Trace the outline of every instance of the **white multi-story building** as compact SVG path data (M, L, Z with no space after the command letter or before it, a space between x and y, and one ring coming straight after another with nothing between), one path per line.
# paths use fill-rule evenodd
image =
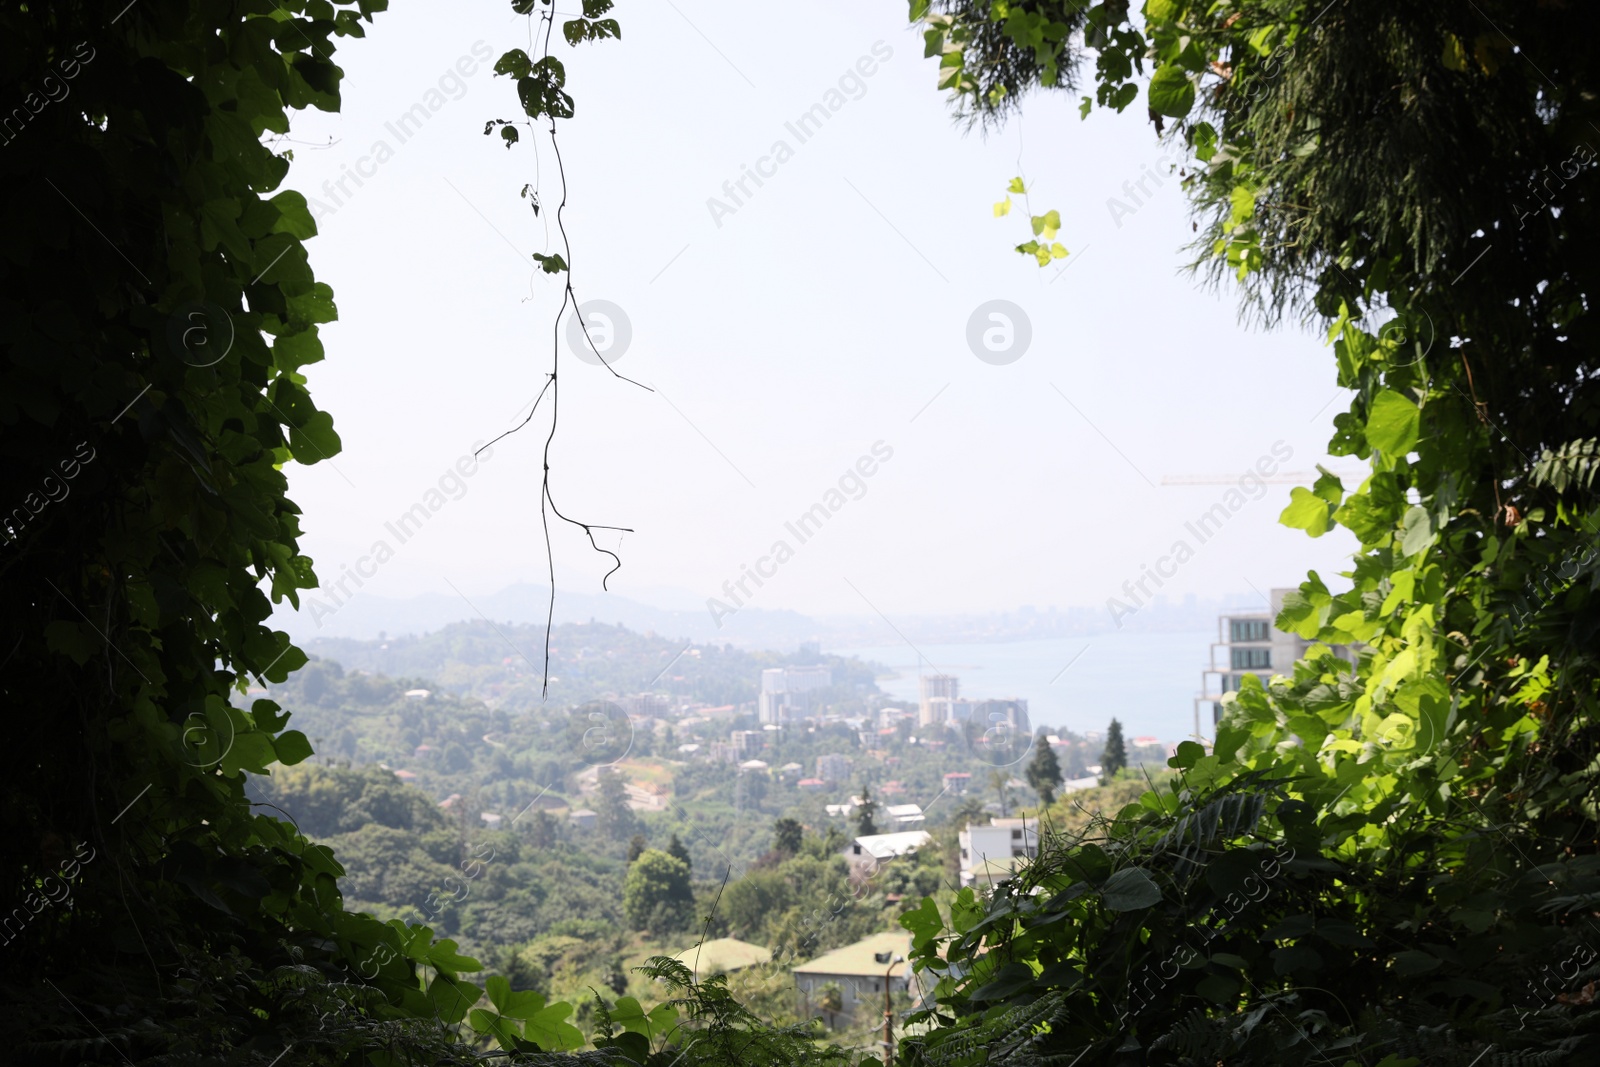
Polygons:
M737 730L730 732L730 744L737 760L745 760L753 758L764 748L764 735L762 731L750 730Z
M984 873L998 869L1011 870L1014 861L1033 859L1038 852L1038 820L1031 818L996 818L987 827L970 824L958 834L960 853L960 884L964 887L972 885L978 880L990 880L983 877Z
M936 674L922 676L919 680L920 704L919 725L926 726L947 721L949 717L948 701L958 700L960 686L958 677L951 675Z
M1003 725L1008 726L1015 734L1024 735L1031 731L1027 700L1023 699L991 699L973 702L969 717L980 731L987 731Z
M1218 617L1218 640L1210 645L1210 665L1201 671L1202 686L1194 701L1195 737L1203 741L1201 707L1209 703L1211 711L1210 725L1214 727L1221 717L1223 696L1241 688L1246 675L1255 674L1264 684L1275 674L1292 674L1294 664L1314 642L1277 628L1274 624L1290 589L1274 588L1270 594L1270 607L1261 610L1231 612ZM1354 651L1342 646L1333 650L1348 659Z
M824 665L812 666L768 668L762 671L758 713L761 723L781 725L812 710L812 695L815 691L832 686L831 669Z

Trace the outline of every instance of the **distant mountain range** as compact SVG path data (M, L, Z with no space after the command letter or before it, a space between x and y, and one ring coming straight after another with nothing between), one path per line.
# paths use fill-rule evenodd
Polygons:
M705 608L667 606L686 603L689 595L675 596L670 591L647 593L655 604L611 593L596 593L560 586L553 615L555 624L594 622L620 625L636 632L689 641L789 652L812 640L831 648L882 646L903 640L949 644L1042 639L1099 633L1114 628L1105 608L1021 608L1006 612L906 616L887 620L877 617L812 617L793 611L747 607L721 619L720 628ZM298 613L283 607L274 615L274 623L301 643L330 638L370 639L435 632L454 622L481 620L518 625L544 624L548 607L548 587L521 582L492 594L466 599L458 595L430 593L399 600L360 592L336 608L310 607L310 597L301 599L308 606ZM1121 620L1124 628L1136 631L1196 630L1214 626L1220 612L1266 608L1258 596L1242 595L1226 598L1153 604Z

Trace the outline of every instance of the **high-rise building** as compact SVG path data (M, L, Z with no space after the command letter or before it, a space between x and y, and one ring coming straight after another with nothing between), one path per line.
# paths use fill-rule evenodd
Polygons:
M737 759L742 760L751 759L764 748L764 732L756 730L736 730L730 732L730 743Z
M812 711L815 691L832 686L831 669L824 665L813 666L768 668L762 671L759 699L759 718L761 723L781 725Z
M853 762L850 758L841 754L826 754L818 757L816 762L817 770L817 777L828 783L833 783L845 781L849 779Z
M1028 712L1028 702L1024 699L992 699L971 702L970 719L982 731L990 730L1005 724L1018 734L1028 734L1031 728Z
M1201 671L1202 686L1194 701L1195 737L1204 740L1201 730L1201 705L1210 704L1212 727L1220 720L1224 695L1241 689L1246 675L1255 674L1264 684L1275 674L1291 674L1295 663L1314 642L1277 628L1274 621L1281 612L1289 589L1275 588L1270 591L1270 606L1259 610L1230 612L1218 618L1218 640L1210 645L1210 665ZM1353 656L1353 650L1339 645L1333 651L1347 658Z
M948 704L936 705L936 701L950 702L959 698L959 678L952 675L936 674L923 676L919 679L920 695L920 708L919 725L925 726L948 721L949 715Z

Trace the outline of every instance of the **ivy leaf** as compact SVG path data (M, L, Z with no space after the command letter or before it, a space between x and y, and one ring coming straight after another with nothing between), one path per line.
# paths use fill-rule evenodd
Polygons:
M278 762L285 766L290 766L300 763L313 754L313 748L303 732L290 729L273 740L273 747L276 753Z
M1021 962L1011 962L1000 968L989 981L970 994L972 1001L1006 1001L1035 982L1035 975L1031 967Z
M497 1011L505 1017L521 1020L531 1019L547 1007L545 998L535 991L513 991L507 978L503 976L492 976L487 979L485 985L487 994Z
M1005 200L1000 202L996 202L993 206L993 213L994 217L1001 217L1009 214L1012 204L1010 196L1007 196Z
M1107 908L1119 912L1136 910L1152 906L1162 899L1161 890L1143 869L1136 867L1128 867L1113 873L1100 888L1102 898Z
M558 254L546 254L534 253L533 259L538 262L545 273L555 274L568 269L567 265L562 257Z
M583 15L588 18L597 18L613 7L613 0L583 0Z
M308 467L341 451L342 442L334 430L332 416L325 412L316 411L298 425L291 427L290 438L290 448L296 461Z
M584 1035L574 1026L564 1021L573 1011L572 1005L564 1002L558 1002L548 1006L526 1021L524 1031L527 1038L537 1043L545 1051L570 1051L581 1047L585 1042Z
M516 1049L521 1036L515 1024L494 1013L481 1009L472 1009L468 1016L469 1024L475 1032L493 1037L504 1049Z
M935 941L943 932L944 924L938 908L932 899L925 897L917 908L911 909L900 916L899 924L913 934L913 951L920 952Z
M458 944L454 939L444 938L432 942L429 932L429 941L420 955L423 961L441 971L452 973L473 972L481 970L482 966L476 959L462 955L458 951Z
M1373 399L1368 416L1365 430L1367 441L1387 458L1396 459L1408 454L1416 447L1420 432L1420 408L1408 398L1393 390L1383 390Z
M1189 769L1195 766L1196 762L1206 754L1204 746L1192 741L1184 741L1179 743L1174 756L1168 760L1168 766L1177 769Z
M1015 177L1009 182L1007 192L1017 194L1024 194L1026 191L1023 181L1020 177Z
M622 996L611 1011L611 1019L625 1030L650 1038L661 1035L670 1029L677 1016L677 1011L668 1004L661 1005L647 1013L637 999L630 996Z
M451 1024L459 1022L466 1017L470 1008L480 999L482 991L477 986L440 972L428 986L428 1003L444 1023Z
M1427 550L1435 540L1432 513L1418 504L1408 509L1403 521L1400 545L1402 554L1407 557L1415 555Z
M509 75L519 79L527 76L532 69L532 61L525 51L521 49L512 49L502 55L496 63L493 69L496 75Z
M1181 67L1171 64L1163 64L1152 77L1149 90L1149 109L1159 115L1175 118L1184 118L1194 106L1195 89L1187 74Z
M1291 491L1291 501L1279 517L1280 524L1292 528L1304 529L1311 537L1321 537L1331 526L1332 508L1327 501L1302 486L1295 486Z

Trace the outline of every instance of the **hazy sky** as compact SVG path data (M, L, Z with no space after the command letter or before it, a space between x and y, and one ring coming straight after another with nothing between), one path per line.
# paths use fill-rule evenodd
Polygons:
M612 589L628 596L702 603L759 561L770 576L746 603L816 613L915 613L1103 603L1185 540L1194 557L1164 563L1166 595L1239 593L1297 582L1309 566L1335 572L1353 545L1335 533L1316 542L1275 524L1291 487L1278 484L1237 509L1204 544L1184 526L1227 495L1228 486L1162 487L1164 475L1243 476L1261 460L1298 472L1323 461L1332 415L1341 408L1331 355L1317 336L1241 328L1232 293L1210 294L1180 272L1190 228L1184 197L1150 126L1132 114L1078 116L1076 94L1032 98L1022 119L986 139L956 127L901 2L830 2L806 8L680 0L650 5L622 2L623 41L555 50L567 66L577 117L561 126L576 288L624 310L632 335L615 368L657 389L651 394L563 351L560 431L551 457L557 504L586 521L630 527ZM537 180L547 207L561 194L547 138L508 150L482 133L485 120L518 115L511 82L492 76L492 57L527 42L528 24L500 0L400 5L342 48L344 114L298 117L290 185L323 202L312 266L335 290L342 320L322 331L330 358L308 371L316 400L334 415L345 451L330 462L291 471L292 494L305 511L306 547L326 581L385 541L393 552L363 588L387 597L456 589L470 597L545 574L537 498L545 413L464 479L446 474L463 455L511 425L549 371L559 284L534 270L530 253L560 250L549 212L536 217L518 190ZM1030 182L1032 210L1059 209L1068 258L1044 270L1010 249L1028 236L1024 204L998 220L990 208L1018 173ZM967 340L975 311L998 299L1022 309L1032 338L1018 359L982 361ZM575 589L596 590L607 565L572 528L556 527L557 574ZM418 503L438 508L403 544L387 526ZM785 526L819 503L830 517L803 541ZM797 125L819 103L828 118Z

